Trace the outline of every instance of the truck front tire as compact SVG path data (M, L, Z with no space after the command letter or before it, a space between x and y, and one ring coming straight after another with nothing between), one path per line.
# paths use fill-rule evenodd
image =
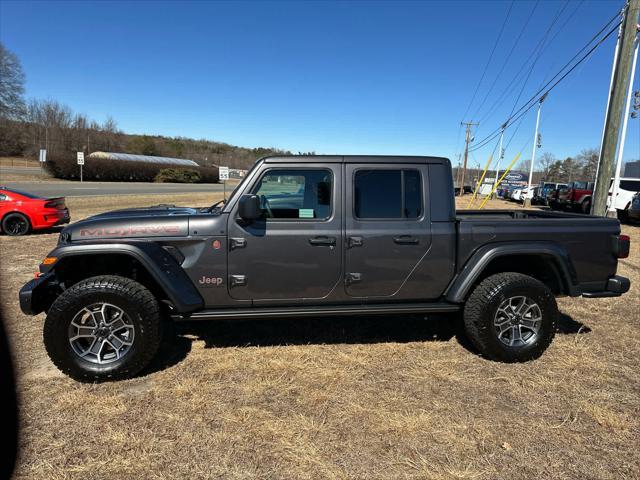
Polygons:
M130 378L137 374L147 366L156 354L162 338L161 312L156 298L141 284L128 278L110 275L87 278L66 290L52 304L45 321L43 336L47 352L53 362L62 372L79 381L92 382Z
M558 315L557 305L553 294L547 286L530 276L512 272L495 274L483 280L473 291L468 299L464 309L464 322L467 335L472 343L483 356L493 360L511 363L528 361L539 357L550 344L555 334Z

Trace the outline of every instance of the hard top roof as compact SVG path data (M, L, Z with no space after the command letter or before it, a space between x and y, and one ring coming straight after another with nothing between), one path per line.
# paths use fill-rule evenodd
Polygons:
M334 155L281 155L265 157L261 159L267 163L366 163L378 164L381 163L398 163L441 164L450 165L449 159L442 157L420 156L364 155L346 155L342 156Z

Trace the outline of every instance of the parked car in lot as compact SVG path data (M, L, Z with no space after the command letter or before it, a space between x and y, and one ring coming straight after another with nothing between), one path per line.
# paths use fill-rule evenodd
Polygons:
M156 207L108 212L70 225L61 232L57 246L40 265L38 277L24 285L19 296L22 311L33 316L45 310L44 345L55 366L68 375L83 382L132 377L155 357L168 321L183 321L314 316L461 312L469 341L487 358L508 362L528 361L541 355L554 338L559 316L555 296L614 297L629 291L630 280L616 274L618 259L629 255L629 237L621 234L618 219L533 210L456 211L450 160L435 157L281 156L260 159L225 203L203 208Z
M640 221L640 192L637 192L632 198L631 204L628 210L628 216L630 220L636 221Z
M519 201L523 189L521 188L517 188L513 190L512 190L511 194L509 198L513 201Z
M69 211L66 206L64 197L52 198L42 197L25 192L0 186L0 230L7 235L14 236L24 235L33 230L38 230L50 228L54 226L69 223L70 219Z
M548 198L549 194L557 188L558 184L554 182L540 182L536 189L532 198L532 204L537 205L548 205Z
M566 187L559 189L556 199L552 206L552 208L560 210L570 210L581 213L589 213L591 208L591 200L593 192L594 182L578 181L573 182L569 182Z
M619 185L616 193L616 197L613 201L613 205L617 212L618 218L622 221L626 221L629 216L629 211L634 195L640 191L640 178L620 178ZM611 204L611 198L613 191L613 178L609 190L609 196L607 202L608 208Z
M554 189L550 189L547 194L547 198L546 199L547 205L551 207L551 209L555 210L559 209L557 203L559 192L563 189L567 187L567 184L562 183L558 183Z

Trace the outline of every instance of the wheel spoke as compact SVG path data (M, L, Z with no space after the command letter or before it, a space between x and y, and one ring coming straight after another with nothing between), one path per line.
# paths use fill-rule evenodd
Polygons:
M539 327L538 322L539 324L539 320L537 320L523 319L521 322L521 326L530 330L534 331L534 333L537 333Z
M112 322L112 323L108 324L111 328L114 333L125 328L129 327L124 321L121 317Z
M116 356L116 360L120 358L120 352L119 348L115 348L117 347L112 342L115 338L116 337L112 337L107 339L106 340L105 338L104 343L109 345L113 349Z
M511 346L513 346L518 342L522 342L522 338L521 334L520 325L513 325L511 328L511 343L510 341Z
M92 352L98 342L98 340L95 336L90 346L87 349L80 353L81 358L82 357L86 357L85 356Z
M79 327L77 330L76 335L72 338L69 340L74 341L80 338L95 338L94 331L95 330L91 327Z

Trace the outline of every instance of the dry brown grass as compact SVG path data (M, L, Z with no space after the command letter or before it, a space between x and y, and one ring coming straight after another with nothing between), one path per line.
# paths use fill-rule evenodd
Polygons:
M479 478L638 478L640 433L640 313L640 228L624 226L624 231L633 237L631 258L621 262L619 272L633 279L632 291L618 299L560 299L563 318L558 336L542 358L527 364L509 365L483 360L457 341L455 324L449 316L424 319L418 317L305 319L186 325L180 328L178 341L144 375L132 380L98 385L81 385L61 375L48 360L41 342L42 315L34 318L20 314L16 292L55 243L57 234L41 234L22 239L0 237L2 269L2 299L17 366L22 410L21 454L17 479L124 478L166 479L183 478L384 479ZM128 197L68 198L74 218L113 208L167 202L167 196ZM182 205L213 203L215 195L176 195L169 200ZM497 201L494 206L514 207Z

